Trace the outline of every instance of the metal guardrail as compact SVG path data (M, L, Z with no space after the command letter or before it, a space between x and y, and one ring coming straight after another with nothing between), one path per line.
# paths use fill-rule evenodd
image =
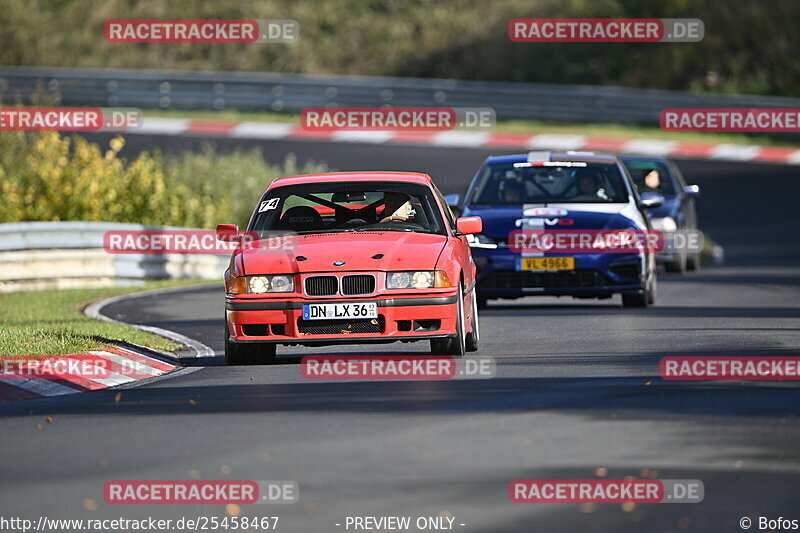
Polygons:
M59 95L61 105L112 107L136 107L144 109L269 111L296 113L307 107L332 106L418 106L493 107L499 119L527 119L562 122L584 122L657 124L659 112L664 108L718 107L767 107L800 108L800 99L744 95L722 95L619 87L405 78L236 72L217 72L0 66L0 91L7 102L41 92Z
M103 247L103 236L108 231L130 231L184 229L180 228L121 223L93 222L25 222L21 223L0 224L0 293L29 289L60 288L87 286L93 287L131 284L144 279L190 278L220 279L229 262L229 254L110 254Z

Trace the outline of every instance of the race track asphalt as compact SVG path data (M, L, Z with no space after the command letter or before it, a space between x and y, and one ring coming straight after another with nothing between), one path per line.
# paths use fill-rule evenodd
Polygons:
M224 515L224 506L116 506L103 503L103 483L119 479L224 479L297 480L301 499L293 505L249 506L242 511L247 516L280 516L279 532L343 532L345 516L455 516L454 529L466 532L605 532L740 531L740 517L800 518L800 396L795 382L677 382L658 379L658 361L663 355L800 355L800 250L795 202L800 190L797 168L762 164L680 160L686 178L704 188L699 208L701 227L725 248L727 263L681 277L660 275L658 305L646 310L623 309L617 299L598 301L545 298L494 303L481 314L482 342L479 354L496 358L497 376L486 380L387 382L314 382L301 378L296 356L317 353L423 353L424 343L365 347L283 348L281 365L226 368L220 357L191 361L187 370L134 387L0 405L0 516L79 518ZM325 160L333 169L427 170L445 192L461 192L488 150L322 143L301 141L261 142L215 139L219 147L262 146L265 156L275 161L291 151L301 160ZM604 467L606 479L655 474L660 479L700 479L705 485L705 501L697 504L514 504L507 497L508 482L523 478L592 478ZM216 285L122 301L103 310L113 318L171 329L210 345L218 355L222 348L223 293ZM202 139L143 136L129 137L128 154L152 144L170 150L198 147Z

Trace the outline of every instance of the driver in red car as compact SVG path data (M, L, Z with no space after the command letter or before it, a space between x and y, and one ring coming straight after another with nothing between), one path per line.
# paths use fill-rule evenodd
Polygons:
M406 193L390 192L384 193L384 207L383 214L390 214L382 218L380 222L401 221L408 221L413 215L414 209L410 202L410 198Z

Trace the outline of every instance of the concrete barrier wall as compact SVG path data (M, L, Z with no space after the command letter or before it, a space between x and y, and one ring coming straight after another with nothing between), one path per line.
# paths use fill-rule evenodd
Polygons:
M193 278L220 279L229 262L230 254L110 254L103 249L103 236L108 231L172 230L184 228L101 222L26 222L0 225L0 293L31 289L108 286L137 284L146 279Z
M800 108L800 98L751 95L702 93L604 86L385 77L243 72L226 72L0 66L0 90L27 98L45 89L49 94L58 95L62 105L181 110L225 110L291 112L296 113L306 107L351 106L379 107L384 105L407 106L492 107L500 120L526 119L582 123L594 122L611 123L658 124L659 114L663 108L738 107Z

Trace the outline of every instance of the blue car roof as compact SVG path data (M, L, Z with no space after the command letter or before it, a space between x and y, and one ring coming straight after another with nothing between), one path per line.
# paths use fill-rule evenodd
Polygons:
M522 162L527 161L527 154L511 154L513 155L490 156L486 159L485 164L498 164L509 163Z
M658 162L667 165L669 162L669 160L663 157L653 156L620 156L620 158L623 162L626 161L637 161Z
M615 155L584 153L571 153L549 152L549 160L554 161L578 161L602 163L614 163L617 159ZM519 154L497 155L487 157L484 164L502 164L522 162L528 161L529 153Z

